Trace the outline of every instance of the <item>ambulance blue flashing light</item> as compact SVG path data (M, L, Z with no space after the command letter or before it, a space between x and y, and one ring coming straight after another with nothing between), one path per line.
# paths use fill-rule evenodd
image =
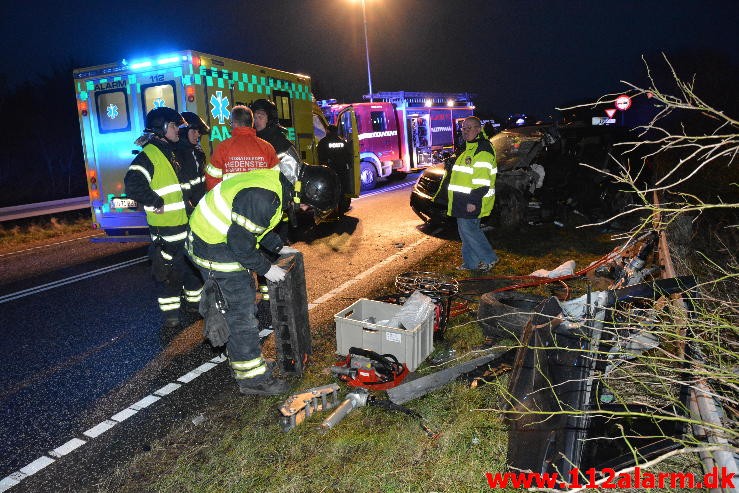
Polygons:
M167 55L156 58L156 62L151 59L146 59L135 62L130 64L130 69L135 70L151 67L155 65L166 65L175 63L179 63L181 61L187 61L188 57L185 55L173 54L175 55Z
M153 63L149 60L141 62L133 63L130 65L131 69L136 70L142 68L150 67Z
M157 64L160 65L179 62L181 57L177 56L171 56L169 57L161 58L157 60ZM186 56L181 58L186 59Z

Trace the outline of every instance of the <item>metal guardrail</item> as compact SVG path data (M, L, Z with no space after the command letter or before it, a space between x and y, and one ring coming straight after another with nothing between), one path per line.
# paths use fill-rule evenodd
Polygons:
M693 424L693 435L711 444L729 448L728 440L720 430L722 423L718 405L712 396L716 394L704 378L690 386L689 405L691 417L697 421L711 425L711 429L697 424ZM699 454L705 471L710 472L715 466L739 477L739 471L734 454L728 450L715 450L711 452L704 451ZM670 254L667 235L662 227L661 215L657 214L654 219L655 229L660 231L658 247L659 262L663 267L663 278L676 277L676 272ZM680 296L676 296L670 301L677 312L683 315L682 320L687 324L687 307ZM711 493L727 493L735 489L710 488ZM659 197L655 191L654 202L657 209L660 205Z
M90 207L89 196L71 198L37 203L6 207L0 208L0 222L39 216L74 210L86 209Z

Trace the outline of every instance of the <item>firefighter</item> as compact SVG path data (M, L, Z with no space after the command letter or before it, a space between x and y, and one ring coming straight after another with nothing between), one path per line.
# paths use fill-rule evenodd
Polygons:
M271 262L260 252L289 253L296 250L284 246L281 238L273 230L279 223L285 210L295 205L294 200L309 205L318 210L330 210L336 206L335 174L327 167L304 165L300 169L296 187L277 169L258 170L240 174L223 182L207 193L197 206L191 218L187 249L189 257L200 269L206 281L201 309L206 325L206 332L213 345L226 344L230 367L241 392L245 394L274 395L285 392L288 388L287 382L276 379L261 354L256 316L254 272L273 282L283 281L287 272Z
M180 322L181 295L184 289L188 301L193 307L198 305L202 281L186 259L184 246L187 233L188 218L184 198L183 187L180 181L182 167L176 156L175 147L179 139L179 126L187 123L175 109L164 107L152 109L146 116L144 134L134 142L142 148L130 165L124 179L126 195L144 206L153 244L150 253L153 275L157 283L158 304L165 317L164 326L169 328L176 327Z
M490 215L495 200L495 182L497 166L494 150L489 140L483 135L480 120L472 116L464 119L461 129L465 144L464 150L457 158L452 168L448 188L448 202L447 215L456 218L461 244L463 263L458 269L465 270L490 271L500 260L480 227L481 219Z
M228 179L240 173L248 172L257 169L267 169L278 165L279 161L273 147L267 142L256 135L256 131L253 127L254 119L252 111L247 106L239 105L233 107L231 114L232 137L222 141L213 153L211 161L206 167L205 177L207 190L211 190L220 182Z
M292 143L286 136L286 129L279 124L277 108L274 102L266 99L258 99L249 106L254 114L254 124L256 131L256 135L270 143L274 148L280 162L280 169L285 176L294 184L297 178L297 170L301 162L301 160L295 147Z
M197 204L205 193L205 176L206 156L200 144L201 136L210 134L210 128L197 113L183 112L182 116L188 124L179 128L179 140L176 146L176 155L182 166L182 177L181 182L185 196L186 211L189 217Z
M325 137L320 140L317 146L319 164L326 165L335 171L339 178L340 192L340 199L338 207L338 211L341 215L350 209L351 198L349 191L351 188L351 176L350 171L353 164L353 158L351 146L339 135L337 126L333 124L329 124L327 129L327 133Z
M254 115L254 124L256 131L256 135L270 143L276 151L279 162L279 167L284 176L292 183L296 183L298 166L302 163L295 147L286 137L286 129L279 124L279 117L275 103L266 99L258 99L251 103L250 107ZM289 244L289 224L287 214L276 230L286 244Z
M181 112L182 116L187 123L179 128L179 140L176 144L175 154L181 166L179 177L185 203L186 213L189 218L198 202L205 195L205 180L204 173L206 162L206 156L200 144L200 138L204 135L209 135L210 128L197 113L187 112ZM183 285L186 311L194 314L198 314L198 307L202 291L202 281L198 269L186 258L184 278L188 280L187 287ZM187 289L194 286L192 276L199 278L198 289Z

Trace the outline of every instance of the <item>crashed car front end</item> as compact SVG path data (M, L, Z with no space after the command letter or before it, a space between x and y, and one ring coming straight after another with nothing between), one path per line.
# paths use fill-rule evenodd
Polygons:
M441 187L447 180L447 172L444 164L438 164L430 167L425 170L418 179L411 194L410 203L412 209L425 223L432 224L441 224L453 219L446 215L447 205L447 195L445 187Z
M525 224L537 224L554 221L560 226L572 212L592 220L602 220L610 217L627 207L631 198L607 178L618 161L613 156L613 144L623 139L623 129L600 129L582 125L559 127L553 124L507 129L490 139L496 152L497 170L494 209L485 223L504 228L515 228ZM411 194L410 203L415 213L427 224L443 224L453 220L446 216L448 171L454 161L452 156L445 166L439 165L427 169L419 178Z

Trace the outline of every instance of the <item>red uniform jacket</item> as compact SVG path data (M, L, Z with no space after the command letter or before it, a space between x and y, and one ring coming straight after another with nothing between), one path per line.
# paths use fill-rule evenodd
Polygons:
M248 127L234 127L232 133L232 137L225 140L215 149L210 162L206 167L206 189L210 190L223 180L233 176L238 173L247 172L256 169L272 168L279 163L275 150L267 141L257 137L255 129Z

